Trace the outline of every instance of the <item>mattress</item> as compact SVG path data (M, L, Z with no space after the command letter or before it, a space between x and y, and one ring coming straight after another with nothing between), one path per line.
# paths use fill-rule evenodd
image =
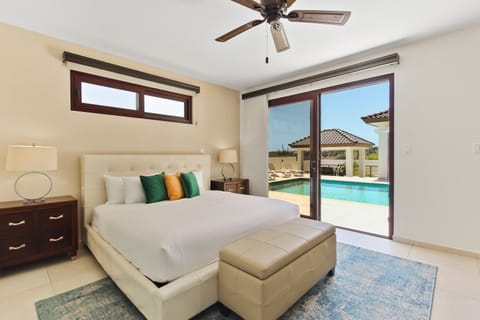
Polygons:
M102 204L94 209L92 224L93 229L105 240L150 279L156 282L168 282L218 260L218 252L223 246L268 227L276 225L299 216L299 206L281 200L217 191L206 191L197 197L172 201L164 201L151 204Z

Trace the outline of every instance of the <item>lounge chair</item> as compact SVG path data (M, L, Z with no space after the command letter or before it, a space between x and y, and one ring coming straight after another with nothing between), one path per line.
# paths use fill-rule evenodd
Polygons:
M303 178L304 174L304 171L298 169L294 169L292 165L292 163L286 163L285 166L287 172L294 175L295 176L299 177L302 176Z
M287 170L280 170L276 169L273 163L269 162L269 175L276 175L276 177L281 178L288 178L292 176L292 173Z

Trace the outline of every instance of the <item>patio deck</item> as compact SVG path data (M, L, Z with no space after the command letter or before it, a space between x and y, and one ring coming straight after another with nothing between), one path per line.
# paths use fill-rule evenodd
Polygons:
M322 221L328 222L340 227L358 230L384 236L388 236L388 221L389 207L380 205L369 204L357 202L321 198L320 204L321 208ZM301 214L310 215L310 197L305 195L300 195L275 191L269 191L269 197L279 199L298 204L300 209ZM321 176L322 179L376 183L386 183L374 178L344 177L335 176ZM282 179L280 181L291 180L299 177L293 177L291 178Z

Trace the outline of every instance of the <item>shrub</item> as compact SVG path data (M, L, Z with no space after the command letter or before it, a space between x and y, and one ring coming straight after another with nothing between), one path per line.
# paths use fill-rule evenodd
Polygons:
M374 152L376 153L371 153L366 156L366 159L369 160L378 160L378 152Z
M269 153L269 157L296 157L297 154L296 153L292 151L283 150L279 150L277 151L270 151Z

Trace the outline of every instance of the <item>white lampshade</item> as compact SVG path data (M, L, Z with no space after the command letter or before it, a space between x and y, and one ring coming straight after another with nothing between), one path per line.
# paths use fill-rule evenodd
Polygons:
M10 145L7 152L6 171L48 171L57 169L57 148L49 146L39 146L31 145L33 146L19 145Z
M237 151L234 149L230 149L226 150L221 150L219 156L219 162L222 163L236 163L238 162L238 158Z

